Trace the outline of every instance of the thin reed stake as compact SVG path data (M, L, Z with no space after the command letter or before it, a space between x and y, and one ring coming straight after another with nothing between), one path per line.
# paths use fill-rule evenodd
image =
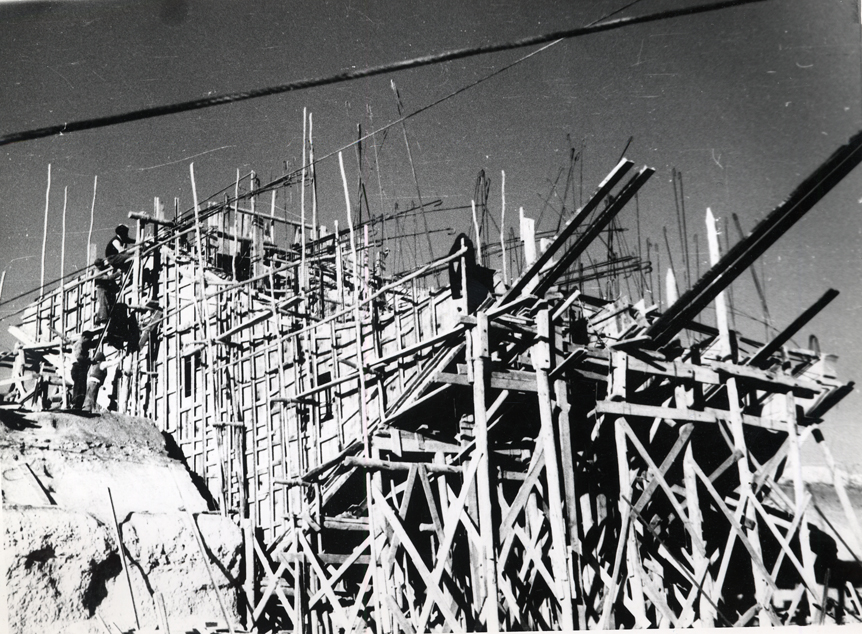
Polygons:
M87 249L85 257L85 263L90 265L90 257L94 219L94 212L96 196L98 176L96 175L94 178L93 194L90 212L90 219L87 242Z
M502 270L503 284L508 286L507 259L506 249L505 230L505 171L501 170L501 189L502 205L501 216L500 237L502 253Z
M306 220L305 203L305 186L307 167L306 153L307 147L307 109L303 107L303 128L302 151L302 159L301 196L301 225L300 229L301 245L300 289L301 294L306 290L306 247L305 224Z
M476 243L475 247L477 258L481 262L481 251L482 253L481 244L480 229L477 217L475 201L471 199L471 206L473 223L476 234Z
M41 256L41 266L40 289L39 300L44 297L45 264L47 237L47 232L49 205L51 182L51 163L48 166L48 175L45 201L45 208L43 232L43 236Z
M63 343L65 339L66 322L65 291L65 257L66 235L66 226L68 191L68 187L64 187L64 199L62 217L61 242L60 283L60 329L59 366L61 385L61 397L63 410L68 407L68 398L65 380L65 355L63 349Z

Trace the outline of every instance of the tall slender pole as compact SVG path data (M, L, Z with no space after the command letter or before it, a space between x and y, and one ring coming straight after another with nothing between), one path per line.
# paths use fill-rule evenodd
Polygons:
M195 231L198 248L198 282L201 303L200 316L203 322L203 335L205 339L206 357L206 370L209 375L208 380L211 389L206 391L207 404L202 403L204 410L202 416L201 427L203 450L203 464L202 475L206 480L207 474L206 458L207 454L207 430L213 426L207 424L206 415L208 409L215 423L218 415L216 410L215 391L216 387L214 373L216 363L210 331L210 316L208 299L206 295L206 282L205 273L206 257L200 227L200 212L193 167L193 163L190 163L190 174L193 197L195 220ZM219 488L223 493L223 487Z
M307 167L307 127L308 123L307 108L303 108L303 123L302 156L301 191L301 224L300 229L301 251L300 278L300 292L304 293L306 285L306 246L305 225L306 221L305 202L305 186Z
M387 247L385 225L386 216L384 206L384 201L380 171L378 147L376 141L376 133L372 133L372 138L374 151L375 169L378 186L378 191L380 202L381 226L381 248L385 251ZM370 105L367 107L371 129L374 130L373 122L372 111Z
M65 265L66 230L67 205L68 195L68 187L64 187L64 198L61 229L61 255L60 268L61 288L62 290L64 285Z
M357 123L357 140L354 145L356 153L358 169L357 178L357 221L360 226L363 222L362 207L363 181L362 137L363 139L361 123ZM369 220L370 218L370 211L369 213Z
M313 136L313 113L308 113L308 135L309 157L309 165L311 177L312 211L312 240L316 240L319 238L318 231L318 212L317 189L316 173L314 153Z
M501 218L500 235L502 254L502 268L503 284L508 285L507 260L505 242L505 171L501 170L501 191L502 203Z
M405 122L402 120L401 125L414 182L416 189L423 222L424 230L428 243L430 261L434 261L434 254L429 231L420 189L410 146ZM393 80L391 86L395 95L399 118L402 117L402 105L400 96ZM417 260L416 264L418 265L418 249L415 244L416 237L414 237L414 248ZM418 226L416 226L416 232L418 235ZM416 217L414 215L414 224Z
M673 270L675 269L671 252L666 226L663 226L663 232L668 255L670 269ZM679 294L679 288L677 283L675 287L676 295L678 298ZM676 284L675 272L674 270L674 280ZM668 301L668 306L670 306L672 302Z
M90 264L90 257L94 219L94 212L96 196L98 176L95 174L94 179L93 194L90 213L90 219L87 242L87 250L85 260L86 264Z
M741 453L744 458L737 462L740 486L740 505L744 506L746 519L753 528L752 543L759 556L760 554L759 531L753 506L748 503L748 496L752 494L752 475L750 470L737 382L735 377L728 376L725 383L727 394L731 433L735 449ZM715 301L717 327L719 332L716 354L721 360L731 354L730 336L724 291L717 293ZM707 240L711 266L715 266L721 257L716 222L711 210L707 208L706 218ZM762 602L767 590L767 580L752 563L752 572L757 600ZM764 604L764 609L769 611L769 607Z
M729 330L727 318L727 311L725 294L722 292L717 295L715 302L716 306L716 321L719 334L718 350L722 358L726 357L730 353ZM716 226L716 220L709 207L707 208L706 217L707 238L711 264L714 265L720 257L720 248Z
M61 396L63 410L68 407L67 393L65 379L65 355L63 350L63 346L65 338L66 322L65 299L65 257L66 235L66 226L68 191L68 187L64 187L64 199L62 217L61 242L60 283L60 329L59 364L61 387Z
M338 156L344 191L352 260L353 295L354 320L356 331L356 361L358 369L360 408L359 412L363 437L363 454L366 459L371 457L371 449L368 422L366 386L362 348L362 335L359 305L360 301L358 277L358 260L355 235L347 180L343 160L343 155L339 151ZM375 612L379 617L378 622L384 622L383 604L379 594L383 591L383 585L379 579L378 555L376 541L375 515L373 511L373 491L372 474L366 469L365 479L369 525L371 537L371 560L370 564L373 568L373 595L375 599ZM336 238L336 247L339 242Z
M240 171L238 168L237 171L235 186L234 205L233 230L234 246L233 250L232 267L233 280L237 282L237 262L240 253L239 242L240 222L238 208L239 187L240 175Z
M691 288L692 282L691 277L690 256L689 243L687 237L687 224L683 185L682 172L677 171L677 179L679 183L680 201L680 209L683 234L685 238L683 242L683 251L685 259L685 268L687 288Z
M41 265L40 290L39 299L43 299L44 293L45 265L48 218L50 194L51 182L51 163L48 166L48 174L45 201L45 207L43 231L43 236L41 256Z
M476 210L476 205L474 200L471 200L472 217L475 231L476 231L476 245L475 245L477 261L481 261L481 255L482 249L481 245L480 228L478 222Z

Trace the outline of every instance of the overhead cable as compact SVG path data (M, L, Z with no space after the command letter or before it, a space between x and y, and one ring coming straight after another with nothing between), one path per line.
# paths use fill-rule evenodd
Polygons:
M95 118L86 119L12 133L0 136L0 146L14 143L164 116L279 94L313 88L476 56L542 44L560 39L566 39L618 29L622 27L708 12L765 1L761 0L724 0L718 2L638 16L620 18L615 20L518 39L510 42L463 48L365 68L337 73L329 76L304 79L280 85L158 106Z

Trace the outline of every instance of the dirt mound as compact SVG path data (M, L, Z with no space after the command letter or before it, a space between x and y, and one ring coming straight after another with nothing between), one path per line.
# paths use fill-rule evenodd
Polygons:
M127 631L137 627L114 525L114 512L119 523L140 629L153 629L158 623L156 601L164 602L172 632L200 630L208 623L226 625L194 531L200 531L213 575L232 621L238 622L238 593L242 542L240 530L230 519L210 513L182 463L171 457L165 440L151 421L113 414L86 416L53 412L26 414L0 411L0 463L2 475L4 541L2 562L6 585L10 632L105 632L102 620Z

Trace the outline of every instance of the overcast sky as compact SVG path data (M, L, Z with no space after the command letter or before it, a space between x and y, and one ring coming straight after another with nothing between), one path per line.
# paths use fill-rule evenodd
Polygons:
M862 126L859 20L856 0L772 0L755 5L617 30L562 42L408 121L417 175L424 199L442 198L448 206L469 205L480 168L491 178L490 210L500 214L500 170L506 170L508 219L519 206L536 218L559 170L567 165L569 144L584 145L584 190L592 191L633 137L625 156L658 171L639 196L643 238L659 244L663 269L668 261L661 228L667 226L677 268L681 259L670 170L682 171L689 234L700 234L701 271L706 268L703 216L708 205L721 220L736 211L746 231L782 201L800 181ZM584 2L403 2L294 2L218 0L147 1L0 2L0 134L207 96L263 87L464 47L499 42L587 24L626 5L630 0ZM94 176L98 175L94 233L100 249L130 210L152 210L153 197L191 207L188 163L193 161L201 198L231 184L237 171L255 170L265 181L300 161L303 106L313 113L318 157L353 141L359 123L366 131L397 119L390 79L397 83L407 112L423 106L522 57L532 49L521 49L321 88L0 148L0 270L7 270L3 300L38 285L47 167L52 164L47 279L58 277L63 189L68 187L67 271L86 266L86 240ZM862 179L857 169L769 251L761 264L770 308L777 328L786 325L831 286L842 295L795 339L802 346L816 332L823 350L837 352L840 377L862 380L862 340L855 330L862 321ZM407 206L416 197L403 140L397 128L378 138L380 188L372 160L364 166L372 212ZM839 458L858 471L862 438L858 428L862 398L858 390L830 415L827 437ZM321 222L344 221L337 159L320 165ZM733 285L737 309L757 318L761 313L749 274ZM695 0L641 0L615 17L703 4ZM470 214L460 211L432 216L432 229L470 230ZM763 325L739 315L736 326L745 334L762 339ZM356 179L356 156L352 149L346 155L349 178ZM540 231L556 226L558 216L545 210ZM12 346L5 329L15 318L0 322L0 344ZM277 202L298 213L298 196ZM634 228L632 207L619 220ZM24 304L0 305L0 317Z

